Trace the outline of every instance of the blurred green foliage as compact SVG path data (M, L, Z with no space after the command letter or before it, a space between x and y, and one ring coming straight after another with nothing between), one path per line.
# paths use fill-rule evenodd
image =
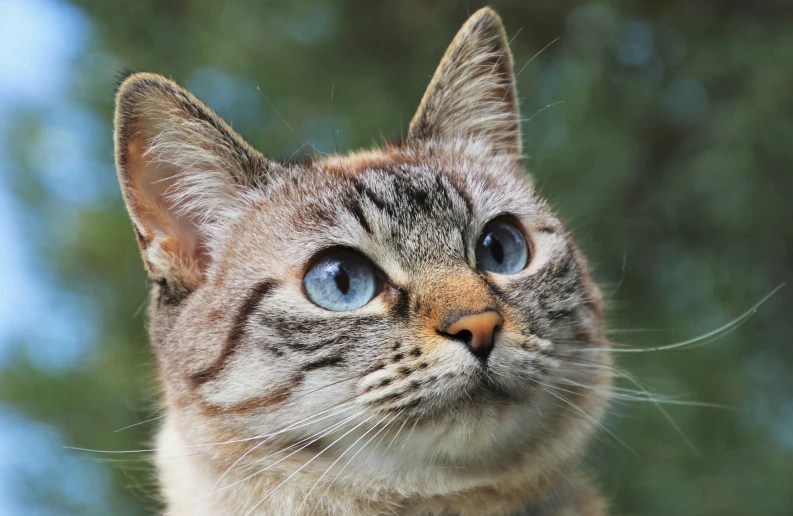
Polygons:
M584 2L536 0L494 3L513 39L529 167L542 193L549 197L581 243L608 295L613 341L639 346L661 345L701 334L742 313L782 281L790 282L793 259L793 11L789 2L696 0ZM120 69L153 71L172 77L191 89L264 153L283 158L302 153L299 140L308 141L321 152L348 151L401 136L443 51L467 15L482 5L472 2L281 1L134 1L81 0L77 5L90 22L89 42L77 60L67 95L82 109L100 118L101 132L72 128L73 143L88 148L97 164L73 188L102 188L90 203L62 203L35 164L36 141L44 137L42 112L19 112L4 137L13 144L11 183L19 200L37 216L26 223L47 281L84 301L91 328L91 351L73 367L49 371L20 351L1 370L0 402L28 418L54 426L67 445L110 450L147 448L157 421L119 430L157 415L156 390L142 307L148 290L133 235L114 182L111 139L114 77ZM690 447L654 404L615 403L606 424L627 446L603 432L593 446L589 463L618 514L665 515L793 515L793 284L765 304L746 325L709 346L679 351L618 355L619 364L654 392L692 401L726 405L736 410L674 405L665 409L697 451ZM106 514L146 514L154 510L151 467L136 454L96 464L95 475L111 475L111 483L96 483L103 503L78 503L54 495L47 476L29 479L30 495L44 508L36 514ZM97 454L80 453L81 461L97 461ZM65 462L56 475L71 475Z

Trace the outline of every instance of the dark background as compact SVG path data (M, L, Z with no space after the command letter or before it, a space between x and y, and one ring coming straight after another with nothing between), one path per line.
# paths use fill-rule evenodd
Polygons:
M475 2L269 1L118 1L0 0L0 514L152 514L152 470L140 454L100 456L67 447L130 450L148 447L157 421L119 430L158 415L151 357L145 337L147 283L117 186L112 157L112 113L115 75L121 69L153 71L169 76L190 88L263 152L283 159L306 151L275 112L276 108L301 139L322 152L343 151L400 138L440 57L467 15L483 5ZM696 0L584 2L537 0L493 3L513 40L529 167L541 191L555 204L589 257L608 297L613 341L648 348L700 335L738 316L784 280L790 283L793 258L793 6L786 0L728 1ZM619 515L793 515L793 283L761 307L746 324L710 345L683 350L619 355L619 365L660 398L683 437L653 403L615 402L605 425L622 443L604 431L593 445L588 463ZM675 404L680 401L724 405L727 409ZM559 38L524 68L535 53Z

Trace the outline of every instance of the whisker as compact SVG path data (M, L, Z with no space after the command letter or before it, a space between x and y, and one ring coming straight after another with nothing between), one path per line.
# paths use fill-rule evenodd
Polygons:
M173 448L169 448L169 451L202 448L253 441L272 436L279 435L290 429L300 428L314 423L315 421L288 428L288 425L277 430L270 434L264 434L252 437L203 444L189 445ZM106 450L94 449L79 447L65 446L62 448L77 451L101 454L118 454L149 453L162 451L162 448L157 448L130 450ZM356 395L306 417L292 424L302 423L315 416L322 414L356 398L361 395Z
M275 107L269 99L263 92L258 85L256 88L268 104L273 111L274 111L295 137L301 145L301 149L305 144L302 140L287 121Z
M199 514L204 505L208 499L215 491L215 490L220 483L233 468L241 461L251 453L266 443L269 439L265 439L260 442L252 447L246 452L237 459L232 465L227 468L224 472L212 486L209 491L203 498L196 511Z
M222 492L250 479L268 470L274 466L280 463L341 427L348 422L361 415L364 411L360 411L355 414L310 437L300 442L312 439L314 439L304 446L268 466L257 471L220 489L213 492L216 494ZM295 445L291 445L283 449L272 453L264 457L244 466L245 468L250 467L272 456L276 455L293 447ZM174 513L178 510L182 510L186 508L200 503L203 504L206 497L200 501L192 502L179 508L163 514L163 516L167 516Z
M557 37L537 52L523 65L514 78L514 83L517 84L517 80L526 67L530 64L543 52L558 41L559 41L560 37ZM503 102L509 92L508 90L504 95L501 100Z
M161 419L167 416L164 413L163 415L157 416L143 421L128 425L119 429L115 430L114 433L117 433L128 429L131 428Z
M385 455L394 443L402 430L408 422L410 418L406 418L405 420L399 428L387 447L386 447L381 456L385 457Z
M292 160L294 156L298 153L304 148L305 148L308 143L309 142L305 142L293 152L286 161L288 162Z
M618 367L611 365L579 358L560 355L548 355L559 359L582 363L584 365L600 367L604 367L616 373L620 377L627 379L642 392L646 395L649 401L654 404L659 411L688 446L698 454L700 453L698 449L682 431L675 421L661 405L658 401L654 399L650 392L640 384L634 376Z
M529 123L532 119L546 110L556 105L559 105L565 103L565 101L557 101L552 103L551 103L541 108L537 111L531 116L523 121L522 123L525 124Z
M605 332L611 334L639 333L668 333L673 330L666 328L627 328L623 329L610 329Z
M379 441L374 446L375 449L379 449L384 439L387 437L388 433L383 433L383 434ZM363 464L362 467L366 467L372 459L373 455L374 454L370 454L369 456ZM404 408L398 412L394 417L394 419L400 415L405 409ZM390 425L393 419L386 424L386 427Z
M400 450L404 449L405 444L407 444L407 442L415 429L419 421L419 417L416 417L416 419L413 425L405 438L405 441L400 448Z
M313 491L326 475L344 456L348 452L361 440L384 421L389 416L385 416L378 421L375 425L355 440L344 452L340 454L322 474L313 485L304 497L301 503L295 512L295 514L299 514L301 508L303 507Z
M589 414L576 404L562 396L557 394L550 390L545 391L573 408L580 413L589 421L594 425L602 429L621 444L629 451L639 458L642 458L637 453L613 432ZM556 387L543 383L539 383L547 388L555 389Z
M756 313L760 306L786 285L785 281L776 287L756 304L748 310L734 319L723 325L700 336L690 339L670 344L645 348L628 347L624 348L584 348L591 351L597 351L604 350L613 352L628 353L637 353L663 351L693 347L697 345L706 344L711 342L735 330L753 315Z
M249 516L254 510L268 499L277 490L306 467L312 462L335 444L371 419L371 417L368 417L349 430L315 455L299 468L291 474L283 481L274 488L246 512L244 516Z
M713 403L692 401L677 399L633 389L623 388L617 386L601 387L594 385L588 385L563 377L554 378L564 383L589 390L606 394L612 399L616 401L633 402L643 402L660 403L668 405L679 405L721 409L735 411L741 411L740 409L727 405Z
M364 410L361 410L350 416L345 419L332 425L324 430L315 433L310 436L300 440L280 450L273 452L250 463L245 465L246 468L253 466L264 461L273 456L288 450L299 446L306 442L308 443L286 457L287 458L302 450L325 437L348 422L363 414Z
M269 441L274 436L270 436L254 446L247 452L241 456L230 466L226 470L218 479L212 487L207 495L203 499L197 510L199 513L202 506L215 490L220 483L226 476L229 472L235 468L235 466L251 453ZM349 409L350 405L330 415L324 417L312 422L312 424L330 417L333 417ZM285 430L294 430L291 427Z
M341 474L346 468L364 448L391 424L404 410L403 408L395 415L377 432L355 452L331 481L326 489L320 497L316 505L318 505ZM329 472L332 468L341 458L344 455L362 438L377 427L387 416L382 419L371 429L348 448L322 475L324 477L325 473Z
M225 477L227 473L239 463L241 459L270 439L266 439L249 450L233 463L220 477L205 496L199 501L193 502L180 508L180 510L193 505L199 504L197 511L201 508L212 493L219 493L237 485L259 474L280 463L338 429L348 422L354 419L364 412L360 411L337 423L307 438L287 447L274 452L243 466L244 468L248 468L273 456L288 450L301 444L306 441L311 441L306 445L259 471L242 479L232 483L220 489L216 489L221 480ZM167 516L177 510L175 508L173 511L163 514L163 516Z

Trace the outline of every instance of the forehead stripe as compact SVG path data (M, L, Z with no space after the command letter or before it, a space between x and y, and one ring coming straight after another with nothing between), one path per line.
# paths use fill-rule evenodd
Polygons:
M451 180L444 177L439 176L438 174L437 179L439 185L443 185L444 187L448 184L454 192L463 202L465 204L466 212L469 218L473 215L473 201L466 192Z
M363 212L359 199L349 199L345 204L346 209L356 218L359 223L367 233L372 234L373 232L371 227Z
M365 197L380 211L392 216L396 214L395 208L387 202L387 200L380 197L370 188L361 181L357 179L354 184L356 190L361 197Z

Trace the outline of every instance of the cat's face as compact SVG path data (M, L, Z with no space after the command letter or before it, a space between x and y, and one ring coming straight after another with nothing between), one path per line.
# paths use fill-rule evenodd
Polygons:
M564 227L537 196L520 166L520 135L511 59L500 24L492 14L471 18L443 60L402 145L345 157L331 156L308 163L284 165L265 160L187 92L165 79L145 74L134 75L121 85L117 122L117 155L120 178L146 264L157 285L152 303L152 337L170 415L191 445L235 441L209 450L222 470L245 454L265 466L289 455L347 472L341 477L406 491L466 487L522 474L541 475L568 465L602 415L608 382L599 293Z

